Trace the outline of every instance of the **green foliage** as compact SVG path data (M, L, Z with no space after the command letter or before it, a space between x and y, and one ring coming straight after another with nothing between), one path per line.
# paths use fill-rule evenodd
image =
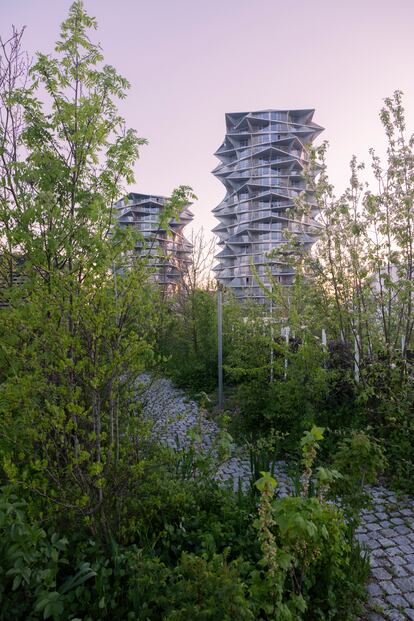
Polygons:
M387 434L386 441L386 452L388 459L388 463L393 465L392 470L388 472L395 486L402 491L414 494L414 429L413 410L407 414L407 417L398 425L394 424Z
M210 621L216 621L238 619L245 621L254 619L247 597L247 590L240 577L239 563L235 561L228 563L224 555L213 555L211 559L193 555L183 554L178 565L170 575L170 580L165 589L160 589L154 600L155 607L150 602L147 618L157 620L162 618L171 621L188 621L195 619ZM140 584L138 590L145 593ZM143 582L147 581L146 574Z
M369 569L367 562L358 555L360 550L349 540L342 510L332 504L328 504L321 494L309 498L309 484L317 452L324 430L315 426L305 433L301 441L303 457L302 496L274 499L274 492L278 482L267 472L262 472L262 477L255 483L261 494L256 526L263 559L258 565L265 569L253 573L253 593L258 599L258 610L262 610L271 618L288 620L311 619L352 619L354 614L358 612L362 595L361 581L367 577ZM339 479L339 473L319 472L319 480L327 490L330 482Z
M30 515L30 507L5 488L0 497L1 619L27 619L53 618L57 620L84 616L88 619L188 619L192 615L207 619L253 618L247 599L247 590L243 584L239 560L227 560L231 544L247 553L249 546L243 546L248 531L254 548L254 537L249 526L251 506L243 508L235 496L213 484L187 483L169 478L168 485L162 486L168 468L157 477L147 484L135 510L141 513L142 525L151 526L152 537L143 536L139 527L134 539L147 547L145 551L133 545L124 547L114 544L108 549L73 532L62 538L55 533L48 534ZM154 548L163 557L163 561L153 553ZM162 508L161 514L157 506L158 502ZM158 512L158 521L153 519Z
M0 606L0 619L27 618L26 613L40 613L32 618L55 619L64 619L64 611L73 607L76 602L76 592L97 575L88 562L81 562L73 566L68 565L69 540L53 532L49 534L37 523L29 520L27 514L27 503L20 500L5 488L0 495L0 565L1 569Z
M184 387L195 393L201 390L210 390L215 387L217 375L216 301L215 293L200 289L196 289L184 298L180 294L168 301L172 309L167 309L162 322L158 343L160 354L166 360L163 369L173 380L179 386Z
M350 394L349 425L345 424L346 408L341 412L342 426L360 428L370 424L392 458L393 469L388 473L401 488L409 489L413 458L413 445L398 433L398 428L410 429L412 424L412 359L414 317L413 296L414 283L413 254L413 153L414 139L407 132L402 93L396 90L392 97L386 97L380 116L387 142L387 157L384 163L371 148L371 167L377 184L373 192L362 178L364 167L353 157L350 164L350 183L343 195L336 197L327 173L325 144L312 154L309 181L320 209L319 238L314 255L299 254L294 266L310 287L318 293L319 302L313 314L311 306L307 304L307 316L311 317L311 326L320 325L321 317L335 338L347 343L352 359L355 346L358 350L359 381ZM302 196L297 203L297 216L310 214L313 209ZM331 427L329 419L337 423L338 419L333 410L324 418Z
M53 55L38 54L30 74L8 99L10 118L24 118L17 128L18 135L6 132L8 154L15 139L22 148L11 158L2 158L2 168L10 183L0 197L0 234L2 259L19 265L20 284L12 280L5 294L9 305L3 309L0 336L2 351L0 362L2 430L0 434L1 476L35 494L40 515L66 512L67 517L89 525L92 530L103 528L108 538L115 526L124 496L134 478L130 473L137 459L137 410L130 400L136 377L153 358L156 294L148 287L145 266L140 263L120 277L125 255L134 243L133 235L114 228L112 209L122 190L122 184L133 180L132 168L143 140L126 127L116 108L116 100L124 97L129 84L111 67L102 64L101 48L90 40L89 31L96 22L87 15L81 2L72 4ZM118 498L119 507L113 507L113 494Z
M176 470L181 478L190 479L194 479L198 477L209 478L214 478L220 466L230 459L234 445L233 439L227 429L228 423L228 418L225 414L217 418L218 429L212 440L208 451L203 445L203 437L202 428L203 418L207 412L200 404L198 410L197 423L193 428L188 431L189 444L184 448L178 446L178 452L176 462Z
M343 515L336 507L316 498L303 498L298 497L281 499L274 502L274 518L279 534L281 547L285 555L286 563L285 591L294 595L292 603L297 606L298 597L306 603L306 613L303 618L310 619L352 619L354 614L360 612L360 602L363 597L363 581L368 577L369 565L355 553L347 538ZM297 619L301 618L297 609L292 618Z
M383 449L378 442L363 431L354 431L350 437L343 439L333 457L333 464L341 473L341 478L338 478L333 487L333 491L340 497L350 528L354 531L359 522L360 510L369 504L370 496L366 488L367 485L376 483L379 473L383 472L386 466L386 461Z
M379 363L371 366L369 370L369 387L359 393L360 403L359 407L363 412L364 416L360 416L359 428L368 423L373 433L380 441L390 467L386 472L391 481L400 489L406 492L414 492L414 486L412 474L414 470L414 387L411 381L406 381L402 373L405 369L397 366L390 371Z
M303 465L304 469L302 479L302 493L304 497L308 497L309 493L310 482L312 474L312 470L319 446L319 443L323 438L324 429L319 427L313 426L311 430L305 432L301 440L302 456Z
M295 450L303 432L315 422L320 420L323 409L329 394L329 374L323 365L324 357L320 349L311 342L306 342L298 347L297 351L292 351L281 344L276 349L274 366L275 370L275 380L271 382L262 374L259 378L244 382L238 390L241 407L241 417L240 423L246 432L260 432L264 435L268 434L270 429L274 429L279 433L286 434L286 439L283 444L283 451L291 451ZM286 378L285 375L285 360L287 360ZM270 372L267 367L266 373Z
M324 500L330 488L340 493L347 516L354 521L364 501L364 484L372 482L385 463L382 449L367 434L356 432L338 448L333 469L316 465L325 427L340 429L349 406L373 420L392 456L403 446L399 472L411 472L412 443L400 435L412 429L409 363L395 364L395 340L403 328L408 348L412 331L410 259L412 239L403 232L412 215L402 208L412 197L409 149L397 132L404 129L400 96L386 102L383 119L390 142L390 196L365 196L366 215L361 219L356 209L362 191L358 165L353 160L351 188L340 201L334 200L325 174L315 192L319 201L328 198L326 215L331 226L322 241L332 243L330 256L325 244L314 281L303 277L312 273L299 253L298 277L289 293L275 286L272 295L277 314L269 320L265 306L241 305L227 298L223 317L225 375L239 399L239 423L251 441L252 472L263 471L256 485L261 498L219 486L212 478L219 463L229 457L232 444L226 415L210 455L200 455L200 424L195 427L188 450L175 453L159 445L137 399L137 377L156 363L181 385L193 391L213 389L217 378L216 297L194 281L186 281L187 290L167 298L149 285L146 260L130 260L138 235L114 226L113 206L133 179L133 165L145 141L126 128L115 103L126 95L127 81L103 61L101 48L89 38L95 23L78 0L71 7L53 55L38 54L29 76L11 72L11 80L0 80L0 102L7 110L1 150L0 239L3 302L0 330L0 481L7 484L0 493L0 619L169 620L296 620L350 619L357 611L367 567L353 543L342 510ZM384 247L369 246L369 256L363 255L369 224L382 228L394 202L392 239L401 254L387 253L388 266L396 265L402 285L398 292L389 273L383 279L383 304L398 293L396 313L382 315L383 330L371 330L378 308L369 297L372 268L382 259ZM280 450L296 455L302 447L301 495L275 500L276 481L268 469ZM317 337L325 326L342 340L358 335L361 348L361 383L355 386L350 374L352 362L343 363L321 348ZM167 203L159 226L164 228L193 196L191 189L181 185ZM278 333L288 324L292 333L287 343Z
M235 495L232 490L220 488L217 483L197 481L198 482L187 482L183 491L183 482L180 483L183 493L179 503L174 507L175 511L168 512L168 504L163 515L163 523L162 540L156 549L158 553L165 562L173 563L177 562L183 552L211 555L224 553L226 549L230 549L232 558L242 557L249 558L255 558L258 552L256 539L251 523L251 515L255 508L255 503L249 495L239 494Z
M124 536L124 546L111 541L109 546L89 537L85 528L61 537L53 529L46 531L32 514L30 505L4 489L0 499L0 553L2 572L2 602L6 602L2 618L29 619L53 618L57 621L74 618L97 619L187 619L191 616L202 619L318 619L350 619L362 596L360 585L365 577L361 564L344 538L345 526L340 510L316 498L289 498L274 500L275 481L266 471L257 483L262 495L257 520L251 521L256 509L253 497L222 488L207 477L191 480L175 478L167 453L158 455L164 466L152 471L143 479L136 498L130 498L129 531Z
M257 488L257 481L261 472L269 468L271 476L274 477L277 459L280 457L282 445L285 440L286 436L271 428L268 433L252 439L247 445L249 452L251 478L250 483L252 489Z
M249 382L253 379L261 379L269 377L270 343L270 331L265 322L266 307L252 303L241 304L226 293L224 297L223 314L223 356L225 376L229 382L240 383Z

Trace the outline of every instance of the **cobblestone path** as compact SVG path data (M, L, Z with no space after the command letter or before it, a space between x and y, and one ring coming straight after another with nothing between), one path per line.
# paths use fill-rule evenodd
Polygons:
M374 487L370 490L373 498L373 508L363 512L361 525L357 533L359 541L370 551L371 576L367 588L369 595L369 611L364 619L368 621L414 621L414 499L410 498L398 499L394 493L382 487ZM188 431L196 426L201 432L203 449L207 451L212 450L213 439L219 430L215 422L200 416L197 403L188 399L183 392L173 387L169 380L158 379L151 383L149 376L142 376L140 380L145 387L140 390L144 413L155 419L155 431L163 442L175 449L184 448L189 445ZM240 449L235 448L234 456L222 465L217 475L218 480L225 481L232 480L235 489L240 485L245 488L249 483L250 465ZM276 475L279 485L279 495L286 495L291 487L291 483L286 473L286 463L278 462Z
M365 545L370 552L371 578L367 588L370 596L370 604L372 611L367 618L371 621L382 621L386 620L395 621L414 620L414 499L406 498L400 499L392 492L382 487L376 487L371 490L373 498L373 508L363 512L361 525L358 532L359 541Z

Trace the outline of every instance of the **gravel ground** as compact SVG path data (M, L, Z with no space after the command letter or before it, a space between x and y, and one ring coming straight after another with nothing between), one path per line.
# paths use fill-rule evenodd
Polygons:
M375 487L370 490L373 498L373 508L363 512L361 525L357 534L359 541L370 551L371 577L367 587L371 611L366 618L370 621L397 621L414 620L414 499L407 497L400 499L392 492L383 487ZM196 427L201 437L200 450L214 452L214 440L219 432L217 424L200 414L197 403L188 399L182 391L174 388L168 379L157 379L152 381L147 374L140 377L140 395L144 413L155 420L154 432L159 435L161 441L172 448L179 450L188 447L191 441L189 431ZM232 481L235 490L240 484L244 489L249 485L250 465L241 448L234 446L232 457L221 466L217 474L217 479L224 482ZM286 473L286 463L277 462L275 476L279 484L279 495L286 495L293 486Z

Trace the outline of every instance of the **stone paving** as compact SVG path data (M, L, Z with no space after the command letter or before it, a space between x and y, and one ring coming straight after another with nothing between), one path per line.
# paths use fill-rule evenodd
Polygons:
M414 500L409 498L400 499L392 492L382 487L375 487L370 489L373 499L373 508L362 513L362 522L357 535L360 542L370 551L371 577L367 588L370 596L370 606L372 610L366 617L371 621L382 621L386 620L395 621L414 620Z
M372 508L363 512L361 525L357 532L358 539L369 552L371 568L371 576L367 588L369 595L369 609L363 621L414 621L414 498L397 498L396 494L380 486L370 488L373 500ZM214 439L219 431L218 425L201 414L197 404L187 398L183 392L173 387L170 381L166 379L151 380L149 376L143 375L140 379L140 387L139 392L143 407L143 412L155 421L154 431L165 444L177 450L183 450L190 445L189 430L196 428L201 438L201 446L204 451L214 451ZM233 456L221 466L217 474L217 479L221 481L233 481L234 490L240 485L245 488L249 485L250 471L250 464L240 448L234 447ZM276 477L278 481L280 495L286 495L292 487L284 462L278 462L276 468Z

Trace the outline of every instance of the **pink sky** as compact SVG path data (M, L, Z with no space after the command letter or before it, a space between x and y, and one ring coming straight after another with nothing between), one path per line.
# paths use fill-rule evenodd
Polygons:
M327 128L321 137L330 141L329 161L332 180L340 191L348 179L347 165L353 153L367 161L369 146L383 150L384 141L378 114L383 99L398 88L404 91L408 128L414 131L414 0L177 0L85 0L86 9L99 20L97 38L102 44L106 61L129 79L132 86L127 101L120 107L129 124L150 141L136 165L136 184L131 190L167 195L179 184L191 185L200 200L194 205L195 229L202 225L209 231L217 223L210 211L224 197L224 187L210 174L217 162L213 155L224 137L224 113L271 108L316 108L314 121ZM66 15L71 0L0 0L2 36L8 34L10 25L27 25L25 44L31 55L37 50L49 52L58 36L59 25Z

